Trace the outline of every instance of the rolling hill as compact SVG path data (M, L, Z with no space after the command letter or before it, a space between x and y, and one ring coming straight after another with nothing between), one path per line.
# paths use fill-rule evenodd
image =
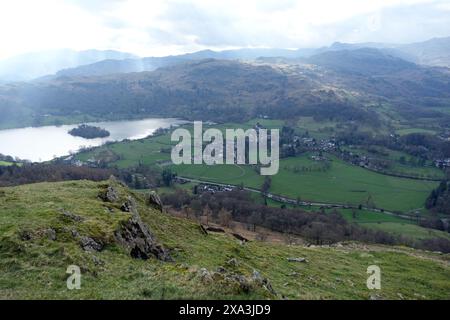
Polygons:
M419 66L384 53L376 49L359 49L355 50L327 52L309 58L287 59L275 62L261 61L250 63L228 60L205 59L186 62L158 69L152 72L132 73L93 77L58 77L54 79L15 84L0 85L0 110L3 114L0 125L22 121L26 126L33 118L38 126L44 116L56 117L85 115L101 119L138 117L154 115L221 121L242 121L263 114L276 118L287 118L299 115L314 116L326 114L330 116L348 120L374 121L376 113L361 106L374 101L390 102L395 108L417 112L426 112L428 107L446 107L450 98L450 69ZM435 111L433 117L444 119L449 116Z
M122 60L114 59L105 60L83 66L61 70L56 73L54 77L92 76L100 76L121 73L125 73L149 71L153 71L159 68L179 64L184 62L197 61L205 59L232 60L253 60L259 57L268 56L295 58L299 56L299 52L295 50L273 49L241 49L237 50L228 50L219 52L210 50L206 50L197 52L174 56L158 57L150 57L138 59L128 59Z
M243 244L228 233L203 232L197 223L163 213L144 194L131 192L115 179L103 182L71 181L56 183L44 183L0 189L0 299L250 299L448 299L450 290L448 256L399 247L345 243L332 246L308 246L255 241ZM382 273L382 289L377 292L366 289L367 267L374 264L379 265ZM67 268L73 264L81 269L81 290L71 290L66 288Z

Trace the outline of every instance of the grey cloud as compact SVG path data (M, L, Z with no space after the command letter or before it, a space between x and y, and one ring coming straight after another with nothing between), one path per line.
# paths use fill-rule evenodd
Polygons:
M254 46L277 47L296 47L328 45L334 41L351 42L391 42L396 43L420 41L438 36L450 36L450 12L442 9L437 5L444 2L437 0L433 3L409 6L405 5L386 9L370 14L357 16L342 22L325 25L307 27L308 39L296 38L290 38L286 36L286 30L271 28L267 25L252 25L231 11L210 10L202 6L195 1L191 2L174 0L166 2L167 9L160 13L158 18L170 28L155 27L147 30L149 45L159 44L165 46L173 45L190 47L195 46L201 46L214 48L221 47L241 47ZM82 0L68 0L86 10L99 15L103 19L103 23L110 28L120 30L128 27L127 22L119 19L102 16L101 12L113 5L127 0L100 0L96 1ZM296 4L296 0L259 0L255 9L267 14L269 20L271 12L281 12L293 9Z
M222 46L236 46L240 47L253 46L265 46L280 45L284 43L281 39L287 40L280 30L267 30L263 33L264 26L257 26L251 29L247 28L243 29L239 27L241 21L234 16L219 11L209 12L198 6L193 3L186 3L172 2L166 11L161 15L163 19L171 23L172 28L176 33L171 36L180 40L189 36L196 36L196 44L206 46L217 47ZM258 4L266 11L285 10L294 5L294 1L283 0L278 3L266 0Z
M396 7L382 10L373 14L359 16L341 23L327 25L317 30L322 36L322 41L329 43L334 41L351 42L374 42L397 43L406 43L422 41L435 37L444 37L450 35L450 17L449 13L441 10L436 6L428 4L421 4L412 6ZM373 25L370 20L374 18L380 20Z

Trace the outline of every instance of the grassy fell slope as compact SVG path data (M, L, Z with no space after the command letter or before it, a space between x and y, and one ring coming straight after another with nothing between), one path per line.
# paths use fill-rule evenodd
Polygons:
M203 234L195 223L168 215L147 206L143 195L130 191L114 181L99 183L84 181L73 182L45 183L0 189L0 299L20 298L55 299L170 299L183 298L228 299L232 298L253 299L279 298L298 299L368 299L371 295L391 299L450 299L450 285L448 256L397 247L372 246L352 243L334 247L313 247L291 246L254 241L243 245L227 234ZM131 215L120 210L120 205L128 196L132 196L142 219L163 246L168 249L174 262L163 262L153 258L146 260L134 259L115 239L115 232ZM367 267L374 264L379 265L382 271L382 290L375 292L366 289ZM80 266L82 271L81 290L69 291L66 287L66 268L73 264ZM92 238L105 244L102 251L84 251L74 233ZM104 202L98 196L110 184L120 193L116 202ZM269 281L275 292L264 282L251 277L255 270ZM288 257L304 257L308 263L287 262ZM61 212L69 212L82 219L70 219ZM221 266L227 271L214 272ZM227 263L236 258L237 264Z

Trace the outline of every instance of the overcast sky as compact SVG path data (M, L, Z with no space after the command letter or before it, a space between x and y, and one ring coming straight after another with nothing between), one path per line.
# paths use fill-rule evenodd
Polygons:
M81 0L0 0L0 59L26 52L63 48L79 50L92 49L114 49L133 53L143 56L157 56L190 52L208 48L217 50L242 47L267 47L290 48L326 46L336 41L347 42L364 42L368 41L402 43L426 40L433 37L450 36L450 0L240 0Z

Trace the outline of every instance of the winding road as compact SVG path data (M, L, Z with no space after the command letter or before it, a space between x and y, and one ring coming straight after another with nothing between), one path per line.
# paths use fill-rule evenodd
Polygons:
M330 208L353 209L359 209L359 206L336 203L312 202L301 201L298 203L302 206L310 206ZM416 216L417 215L400 214L376 208L372 208L364 206L360 208L362 209L373 212L386 214L389 215L409 220L426 220L422 217ZM190 182L197 183L204 183L206 184L224 187L239 187L234 185L214 182L209 181L190 178L186 177L178 176L178 179ZM267 193L267 197L277 202L294 205L297 205L297 200L283 196L270 193ZM255 193L262 194L262 191L254 188L244 187L244 190Z

